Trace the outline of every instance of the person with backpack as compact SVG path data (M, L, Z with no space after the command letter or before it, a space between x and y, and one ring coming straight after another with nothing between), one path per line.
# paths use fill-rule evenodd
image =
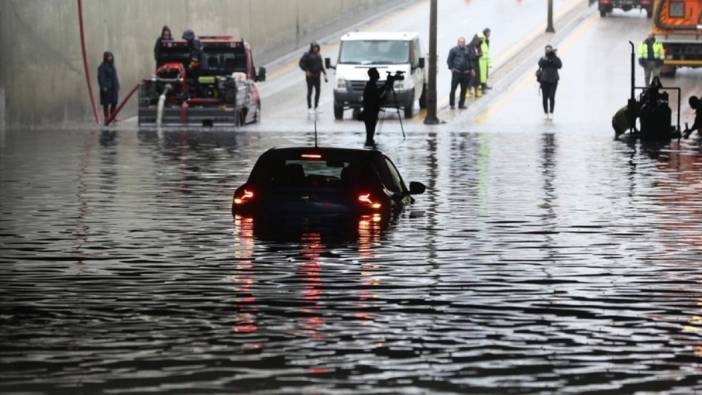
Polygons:
M305 72L307 88L307 102L308 112L312 114L318 112L317 108L319 103L321 82L320 80L321 74L324 74L324 79L326 83L328 81L326 73L320 53L320 46L316 42L310 43L310 48L308 52L304 53L299 62L299 67ZM315 92L314 109L312 108L311 95L314 88Z
M557 56L556 51L550 44L545 47L545 55L541 58L538 63L539 68L537 72L537 79L539 83L542 94L542 102L545 120L553 120L553 115L555 104L555 95L559 79L560 79L558 70L562 68L562 60Z

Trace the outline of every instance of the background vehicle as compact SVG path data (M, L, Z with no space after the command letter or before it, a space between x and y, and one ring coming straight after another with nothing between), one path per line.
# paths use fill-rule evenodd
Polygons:
M424 184L412 182L408 189L393 162L379 150L297 147L281 149L270 149L259 158L252 171L247 182L233 193L232 213L276 215L285 214L338 215L373 214L392 213L413 202L411 195L423 193L425 189Z
M219 125L240 125L258 121L260 117L260 96L254 81L265 81L265 70L262 66L256 76L250 44L242 40L238 41L229 36L204 36L200 38L203 48L201 70L197 78L188 78L187 71L191 55L191 51L185 41L162 41L158 53L156 72L152 78L143 80L140 86L138 104L138 125L159 124L190 124L206 126Z
M702 0L656 0L654 4L654 14L652 31L655 35L657 40L663 44L665 51L665 59L661 74L668 77L674 76L678 67L702 67Z
M605 17L607 13L611 13L615 8L622 9L625 11L628 11L634 8L638 8L646 10L647 17L651 19L652 13L652 0L598 0L598 6L601 17Z
M394 109L396 105L404 110L404 114L407 119L414 115L414 101L418 99L420 108L425 108L426 77L425 60L422 56L422 51L418 33L355 32L346 34L342 37L336 66L332 66L329 58L325 59L326 68L336 68L334 88L334 111L335 119L342 119L344 110L348 108L353 109L356 115L362 107L363 90L368 79L367 70L372 67L378 68L381 78L378 84L384 84L388 72L394 74L399 71L404 73L404 80L395 82L394 87L396 94L397 104L392 94L386 96L384 107Z

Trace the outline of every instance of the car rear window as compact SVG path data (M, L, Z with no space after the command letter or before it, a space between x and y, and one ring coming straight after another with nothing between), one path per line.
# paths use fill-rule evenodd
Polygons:
M284 187L338 187L342 185L342 178L346 176L345 169L349 168L350 162L331 160L313 160L289 159L281 162L279 167L275 172L274 181L274 185Z
M377 176L372 166L359 160L343 159L304 159L299 157L295 158L280 159L272 163L266 170L269 176L258 175L259 182L279 188L362 188L377 184Z

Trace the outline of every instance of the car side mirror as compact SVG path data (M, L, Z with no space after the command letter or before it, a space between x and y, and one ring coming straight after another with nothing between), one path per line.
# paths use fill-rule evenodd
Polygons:
M258 73L256 77L256 81L262 82L266 80L266 71L265 67L260 67Z
M409 193L412 195L420 194L424 193L426 189L425 185L420 182L413 182L415 181L409 183Z
M421 57L420 57L418 61L418 68L419 68L423 69L425 66L425 58Z
M335 66L332 66L330 58L329 59L328 57L324 59L325 64L325 68L330 69L335 69Z

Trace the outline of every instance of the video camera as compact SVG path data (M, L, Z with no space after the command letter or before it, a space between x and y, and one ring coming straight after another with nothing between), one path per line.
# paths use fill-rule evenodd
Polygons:
M393 85L395 81L401 81L405 79L403 71L396 71L393 75L391 71L386 71L387 75L386 80L388 85L392 86L392 83Z

